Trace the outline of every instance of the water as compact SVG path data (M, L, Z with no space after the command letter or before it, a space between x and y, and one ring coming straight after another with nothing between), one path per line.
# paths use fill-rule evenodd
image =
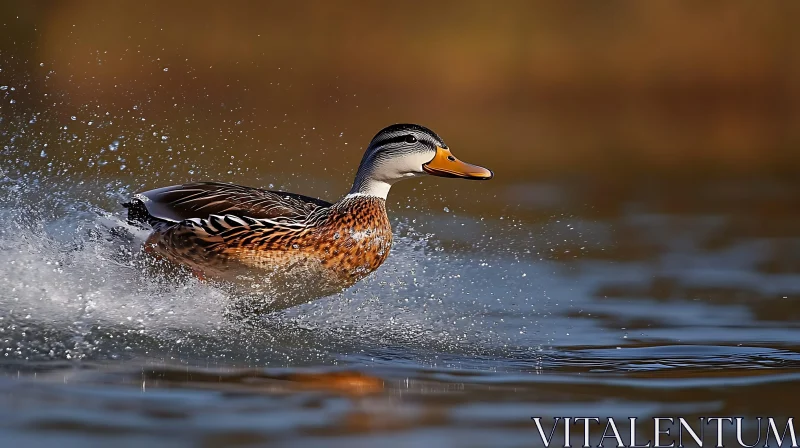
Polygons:
M792 416L793 404L781 398L800 392L800 327L793 302L800 294L795 247L794 212L782 211L768 225L757 225L745 211L763 206L763 196L728 208L721 199L730 186L717 185L704 190L719 210L707 214L660 211L658 198L628 201L616 216L593 219L570 214L535 214L522 207L508 216L392 210L397 239L388 262L372 277L339 295L271 315L242 319L226 313L226 294L196 279L167 277L145 269L138 248L147 234L126 224L120 203L133 188L119 180L68 182L42 168L8 169L0 184L0 264L1 434L14 444L54 442L69 446L141 445L322 444L327 446L431 444L449 446L530 446L537 436L529 417L592 415L627 417L726 415L747 416ZM520 198L569 193L566 186L533 184L514 188Z

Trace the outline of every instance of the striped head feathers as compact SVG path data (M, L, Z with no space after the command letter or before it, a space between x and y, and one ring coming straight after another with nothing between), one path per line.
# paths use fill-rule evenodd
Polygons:
M462 162L453 156L448 147L436 133L425 127L414 124L394 124L383 129L373 137L363 157L350 196L358 195L375 196L385 199L392 184L400 180L425 175L483 180L491 179L494 175L489 169Z

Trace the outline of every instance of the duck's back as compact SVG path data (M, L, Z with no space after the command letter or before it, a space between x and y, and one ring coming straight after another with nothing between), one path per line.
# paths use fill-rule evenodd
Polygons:
M135 194L130 202L124 204L129 210L129 220L152 224L158 222L175 223L185 220L197 218L204 219L211 215L247 217L258 219L272 219L277 218L301 220L321 208L329 208L332 204L323 200L297 194L278 191L272 191L226 183L212 182L198 182L159 188Z

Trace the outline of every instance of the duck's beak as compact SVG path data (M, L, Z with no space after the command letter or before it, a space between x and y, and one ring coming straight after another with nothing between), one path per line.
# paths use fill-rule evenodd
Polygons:
M435 156L430 162L423 164L422 168L426 173L437 176L478 180L490 180L493 176L493 172L485 168L463 162L454 157L449 150L441 147L437 147Z

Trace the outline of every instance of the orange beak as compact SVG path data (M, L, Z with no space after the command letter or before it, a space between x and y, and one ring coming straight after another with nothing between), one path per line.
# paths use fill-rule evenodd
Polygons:
M493 176L493 172L485 168L460 161L451 154L450 150L437 146L436 154L432 160L422 166L423 170L427 173L436 176L477 180L490 180Z

